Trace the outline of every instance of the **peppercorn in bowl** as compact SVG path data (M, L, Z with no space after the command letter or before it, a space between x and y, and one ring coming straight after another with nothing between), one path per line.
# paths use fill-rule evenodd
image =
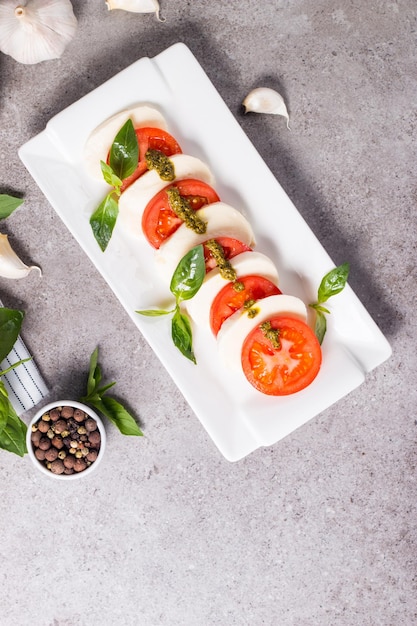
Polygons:
M29 425L27 433L27 447L29 455L35 466L42 472L51 477L66 480L71 480L88 475L99 465L104 453L106 442L106 435L103 423L96 413L90 407L75 401L60 401L51 403L41 408L34 416Z

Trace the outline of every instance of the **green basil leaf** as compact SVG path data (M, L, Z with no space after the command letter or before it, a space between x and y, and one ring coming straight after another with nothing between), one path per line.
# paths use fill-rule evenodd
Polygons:
M24 316L24 312L17 310L1 307L0 310L0 362L5 359L12 349L20 332L21 327Z
M101 379L101 371L98 365L98 347L93 352L90 357L90 361L88 378L87 383L87 396L92 395L96 390Z
M112 192L106 196L106 197L93 214L90 219L90 224L92 228L95 238L103 252L104 252L111 238L114 227L115 226L119 210L117 201L113 196L113 192Z
M345 263L335 268L325 275L320 284L318 291L318 303L320 304L326 302L331 297L341 292L344 288L347 282L350 268L349 263Z
M174 312L175 309L167 311L168 310L156 309L152 309L148 310L140 310L134 311L138 314L145 316L153 317L166 315Z
M10 402L8 402L8 413L6 425L0 433L0 448L16 454L22 457L27 452L26 439L27 425L19 418Z
M91 403L95 408L106 416L119 430L123 434L129 436L143 436L143 434L137 423L131 414L117 401L113 397L105 396L98 401Z
M0 379L0 394L7 398L8 398L8 393L6 388L2 381Z
M102 376L100 367L98 363L98 347L91 354L88 380L87 385L87 395L81 398L80 401L90 405L102 413L116 425L123 434L127 435L142 436L142 433L135 420L121 404L113 398L103 395L117 383L112 382L100 387L99 386Z
M170 289L178 301L191 299L197 292L201 286L206 273L205 269L204 250L201 244L191 249L180 261L171 279Z
M320 311L318 309L316 312L315 330L315 334L320 344L322 344L326 331L327 327L327 323L325 315Z
M11 196L7 194L0 194L0 219L3 219L7 217L12 214L14 210L20 206L25 200Z
M115 174L110 166L103 161L100 161L101 168L104 180L107 183L116 189L118 193L122 184L122 180Z
M188 318L178 308L175 313L172 320L172 337L174 344L184 356L196 364L196 360L192 349L192 334L191 325Z
M101 395L116 384L114 381L102 387L98 386L102 378L101 368L98 363L98 347L93 352L90 358L90 362L89 373L87 383L87 395L79 399L86 402L95 400L101 398Z
M128 177L134 172L138 164L139 156L139 150L137 137L132 122L129 118L117 134L111 147L109 163L114 174L122 180Z
M0 380L0 387L1 385L0 394L0 433L3 431L7 424L9 411L9 405L10 403L8 397L7 391L4 386L4 385Z

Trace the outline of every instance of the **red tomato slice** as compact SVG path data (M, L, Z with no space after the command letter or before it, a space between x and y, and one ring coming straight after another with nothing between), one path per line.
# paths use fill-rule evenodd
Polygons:
M252 331L243 343L242 352L242 368L247 379L255 388L265 394L278 396L293 394L305 388L314 380L318 373L321 365L322 357L320 345L314 333L309 326L300 320L286 317L277 317L270 320L272 328L279 330L279 336L280 348L274 348L270 340L266 338L259 326Z
M235 256L246 251L251 251L251 248L242 242L232 238L224 237L217 237L216 240L223 248L225 258L229 260ZM217 266L217 263L213 256L211 251L204 245L204 253L206 265L206 273Z
M145 155L148 149L153 149L158 150L168 157L173 155L182 153L181 148L173 136L163 130L158 128L145 127L134 129L138 140L139 152L138 166L135 171L128 177L123 180L123 184L121 188L122 192L143 174L148 170L145 159Z
M218 202L219 198L215 190L207 184L201 181L193 179L183 179L169 185L155 195L145 208L142 218L142 228L146 238L152 246L158 249L163 242L176 231L183 222L170 207L168 199L167 190L173 187L177 188L181 196L187 199L194 210L198 210L203 206L214 202Z
M210 323L212 331L216 337L225 320L239 309L244 306L245 302L252 300L256 301L271 295L277 295L282 293L277 286L273 284L270 280L261 276L253 275L249 275L244 277L239 277L238 281L244 284L244 288L241 292L235 290L231 281L216 295L211 306L210 313Z

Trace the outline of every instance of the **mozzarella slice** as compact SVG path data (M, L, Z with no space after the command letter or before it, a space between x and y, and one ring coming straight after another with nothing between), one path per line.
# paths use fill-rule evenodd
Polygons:
M119 218L123 227L127 229L133 236L143 237L142 226L142 218L143 212L150 200L160 191L171 183L161 179L156 170L150 170L144 174L125 190L122 194L119 200ZM214 182L214 177L207 165L198 158L183 154L178 154L169 157L174 166L175 174L175 180L187 179L190 178L201 180L213 187Z
M213 301L217 295L230 281L224 278L220 275L220 271L217 267L207 273L202 285L197 293L192 299L187 302L187 309L190 315L197 324L204 326L210 326L210 312ZM230 260L230 263L235 270L238 278L247 275L257 275L265 277L273 283L278 286L279 277L277 269L271 259L265 255L261 253L253 251L246 251L237 255Z
M200 209L195 213L207 223L206 233L198 234L184 224L180 226L158 250L156 258L163 274L170 280L172 275L183 256L192 248L208 240L222 236L236 239L251 247L255 245L254 235L250 223L238 210L223 202L215 202Z
M307 309L303 301L296 297L288 295L273 295L258 301L254 307L259 311L255 317L250 318L246 311L239 310L224 322L217 336L218 353L220 358L226 367L237 371L241 370L241 354L243 343L250 332L262 323L273 317L280 316L287 316L296 318L306 322L307 320Z
M160 112L153 108L148 106L137 106L120 112L114 115L105 121L92 131L86 142L84 149L83 157L86 169L91 176L98 179L103 180L103 176L99 160L106 161L110 149L117 133L130 117L135 128L146 127L154 127L166 130L167 126L165 119Z

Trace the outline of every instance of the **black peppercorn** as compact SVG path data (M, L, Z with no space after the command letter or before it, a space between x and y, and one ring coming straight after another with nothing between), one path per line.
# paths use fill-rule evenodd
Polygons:
M35 457L52 473L69 475L82 472L90 466L97 460L101 443L101 437L96 420L80 409L75 409L71 406L55 407L44 414L32 427L31 442Z

